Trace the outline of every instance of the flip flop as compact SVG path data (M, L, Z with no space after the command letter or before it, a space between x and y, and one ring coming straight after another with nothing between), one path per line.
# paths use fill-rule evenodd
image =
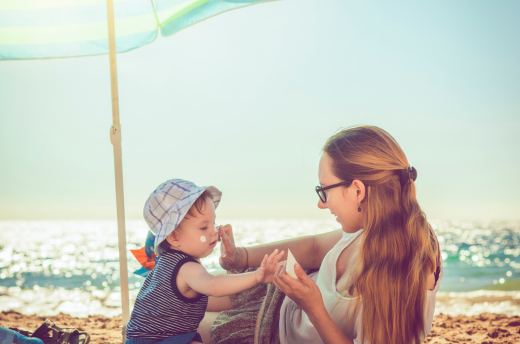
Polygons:
M47 319L32 335L33 338L38 338L42 340L44 344L88 344L90 340L90 335L85 332L81 332L76 329L71 327L63 328L56 326L54 323Z

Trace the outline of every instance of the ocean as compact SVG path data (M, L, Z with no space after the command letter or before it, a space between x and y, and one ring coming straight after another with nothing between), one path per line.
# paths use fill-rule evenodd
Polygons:
M0 311L13 310L26 314L36 314L42 316L52 316L61 312L80 317L98 314L108 316L121 314L117 225L115 221L0 221ZM485 222L429 220L440 241L445 272L437 298L436 313L473 315L488 312L520 316L520 221ZM219 220L219 224L229 223L233 225L236 244L246 246L285 239L297 236L321 233L339 228L334 220ZM127 250L142 248L147 232L147 227L143 220L127 221ZM131 306L145 278L132 274L141 267L128 250L128 262ZM201 261L209 271L221 270L218 261L220 251L217 245L213 254Z

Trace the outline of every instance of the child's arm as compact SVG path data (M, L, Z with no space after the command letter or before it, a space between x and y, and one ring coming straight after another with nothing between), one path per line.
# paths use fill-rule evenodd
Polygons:
M232 275L224 275L214 276L208 273L206 269L200 264L192 262L185 263L179 270L179 277L192 289L202 294L219 297L236 293L250 288L259 283L267 283L272 282L274 273L278 262L285 252L278 253L276 249L269 257L265 255L260 267L254 272Z

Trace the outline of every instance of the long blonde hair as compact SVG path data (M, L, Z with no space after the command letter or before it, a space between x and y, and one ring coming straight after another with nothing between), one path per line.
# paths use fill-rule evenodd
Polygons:
M404 152L394 138L384 130L373 126L358 126L343 130L332 136L326 143L323 150L332 158L332 171L339 178L345 181L357 179L363 182L366 187L363 209L364 236L359 253L358 269L354 281L354 287L362 297L362 339L374 344L384 343L403 344L419 343L424 334L424 312L427 293L427 278L436 268L437 245L431 242L429 226L416 198L415 178L418 172L408 174L409 164Z

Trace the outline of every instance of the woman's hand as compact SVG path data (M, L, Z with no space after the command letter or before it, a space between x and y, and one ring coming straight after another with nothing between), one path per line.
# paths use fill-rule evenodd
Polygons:
M256 283L272 283L273 279L276 268L277 269L280 258L284 255L284 250L278 254L278 249L275 249L268 258L267 254L266 254L259 268L254 272L256 277Z
M295 264L295 272L298 279L289 276L285 271L286 263L278 266L275 273L273 282L279 290L286 294L291 299L298 304L299 307L305 311L308 315L324 309L323 299L320 290L316 284L304 271L298 263Z
M246 258L242 255L237 249L234 242L233 234L231 225L227 224L223 226L219 226L218 233L219 231L219 241L221 241L220 249L221 253L219 260L221 267L226 270L235 269L239 268L241 266L240 262Z

